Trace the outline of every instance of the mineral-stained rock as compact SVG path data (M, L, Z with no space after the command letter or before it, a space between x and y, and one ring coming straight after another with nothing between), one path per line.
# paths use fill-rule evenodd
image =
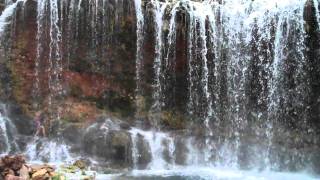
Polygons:
M124 131L112 131L109 133L109 137L111 141L110 144L110 146L112 151L111 152L112 159L117 162L123 164L127 164L131 162L131 147L132 145L131 138L128 132Z
M30 167L34 173L43 169L44 169L48 172L53 172L55 168L55 167L47 165L30 165Z
M23 179L20 177L14 175L8 174L10 175L5 176L5 180L26 180L24 179Z
M44 180L45 178L48 174L47 175L48 171L46 169L42 169L40 170L39 170L33 174L32 175L32 180Z
M114 165L119 165L122 167L130 167L132 162L131 157L131 149L132 143L130 135L127 131L121 129L118 122L114 122L110 120L106 120L92 125L87 129L82 142L83 142L82 146L85 152L92 155L103 158L109 161Z
M1 172L2 177L7 177L9 175L15 175L14 171L12 169L6 168Z
M29 170L30 170L27 166L23 165L21 169L19 170L19 174L22 179L25 180L29 180Z
M0 163L0 172L2 176L2 177L6 177L8 175L14 175L18 173L21 168L22 168L25 163L25 161L24 157L20 155L14 156L9 156L9 155L1 158Z
M123 122L121 124L120 122L120 127L125 130L130 130L131 128L130 124Z
M76 160L78 161L75 161L73 165L81 169L86 169L87 166L85 162L81 160Z

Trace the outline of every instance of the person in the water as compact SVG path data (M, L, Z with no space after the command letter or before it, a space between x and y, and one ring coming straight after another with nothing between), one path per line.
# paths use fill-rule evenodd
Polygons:
M46 132L44 124L44 117L42 112L41 111L37 111L39 112L36 112L34 120L35 121L35 125L37 130L35 136L41 136L46 137Z

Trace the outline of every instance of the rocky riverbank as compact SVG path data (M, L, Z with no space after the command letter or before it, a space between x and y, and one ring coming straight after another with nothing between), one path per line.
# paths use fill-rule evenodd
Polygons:
M64 180L68 179L95 180L97 173L93 171L89 171L85 162L80 160L75 161L73 164L67 164L55 165L43 164L27 163L23 155L18 155L12 156L9 155L1 157L0 162L0 180Z

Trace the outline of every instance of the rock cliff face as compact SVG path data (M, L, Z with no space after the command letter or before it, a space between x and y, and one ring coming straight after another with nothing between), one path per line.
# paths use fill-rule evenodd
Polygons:
M2 31L0 17L0 100L8 105L8 115L14 123L21 134L29 135L35 133L31 119L38 110L42 111L48 120L45 125L51 138L62 134L67 142L74 143L75 150L83 149L84 153L105 158L120 166L135 166L142 169L147 167L152 160L153 152L147 134L138 133L133 140L129 129L132 125L166 131L177 131L174 135L178 137L193 136L197 148L208 147L211 154L202 161L216 161L224 159L211 152L219 152L225 145L236 152L235 159L243 168L252 168L253 164L277 164L271 168L280 169L299 170L306 166L307 162L312 160L312 166L317 167L320 142L320 90L319 31L320 17L318 4L316 0L284 2L240 1L236 0L216 1L183 1L97 0L93 1L85 0L20 0L12 14L3 20L8 23ZM163 161L187 164L188 149L185 144L187 138L176 138L173 143L176 148L175 153L167 150L163 154L169 158ZM100 116L121 118L124 126L103 132L103 123L99 122ZM259 154L256 149L263 149L267 162L253 158ZM0 12L4 13L9 4L0 0ZM134 158L132 148L144 155ZM170 143L161 141L162 146L170 146Z

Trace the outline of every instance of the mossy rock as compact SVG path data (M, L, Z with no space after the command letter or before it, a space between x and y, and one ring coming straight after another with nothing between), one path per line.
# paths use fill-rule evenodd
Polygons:
M78 160L74 162L73 166L75 166L83 170L84 168L85 170L87 166L85 162L81 160Z
M51 176L51 180L66 180L66 176L62 174L56 173L58 174L55 174L52 178Z
M184 129L186 124L186 120L184 116L182 114L172 111L163 111L160 118L161 126L167 129L176 130Z

